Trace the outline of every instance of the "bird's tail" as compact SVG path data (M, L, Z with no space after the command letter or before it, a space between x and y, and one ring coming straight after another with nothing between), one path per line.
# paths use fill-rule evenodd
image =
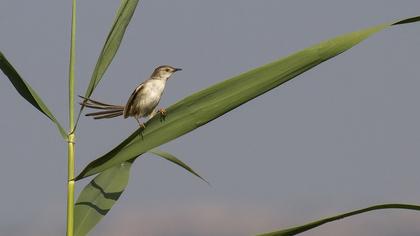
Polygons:
M113 118L116 117L123 115L124 110L124 106L118 105L113 105L100 102L82 96L78 96L83 99L83 102L80 102L79 104L86 107L94 109L102 110L103 111L89 113L85 115L87 116L91 116L95 119Z

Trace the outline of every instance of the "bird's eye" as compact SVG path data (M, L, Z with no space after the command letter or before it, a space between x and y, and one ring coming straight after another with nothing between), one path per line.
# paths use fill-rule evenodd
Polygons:
M170 72L170 71L169 67L167 70L166 68L166 72Z

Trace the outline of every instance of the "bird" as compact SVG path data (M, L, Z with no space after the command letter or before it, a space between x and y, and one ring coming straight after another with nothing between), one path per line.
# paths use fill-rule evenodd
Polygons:
M175 72L183 70L181 68L177 68L169 65L161 65L156 68L148 79L138 85L130 96L125 106L123 105L114 105L101 102L86 97L78 96L84 101L79 104L81 105L93 109L103 110L98 112L87 113L86 116L91 116L95 119L115 118L121 116L125 118L132 117L136 120L140 127L145 128L145 124L140 122L141 117L151 118L159 112L162 116L166 116L166 110L163 108L156 111L156 108L160 101L162 95L167 81Z

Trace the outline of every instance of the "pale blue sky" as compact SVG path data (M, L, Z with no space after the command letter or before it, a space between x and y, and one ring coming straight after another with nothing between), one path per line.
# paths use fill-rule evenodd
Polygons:
M419 171L420 112L418 108L420 82L419 61L420 23L390 29L376 35L356 47L195 131L161 147L178 156L211 182L211 187L177 167L165 161L146 157L133 166L129 187L116 205L91 235L205 236L216 235L237 236L254 234L303 223L326 216L375 204L394 202L420 204ZM241 1L145 0L140 2L118 55L92 97L111 103L124 103L134 87L148 76L157 64L170 64L184 68L170 82L160 105L167 106L195 91L333 36L401 18L420 15L420 0L393 1L389 0L287 0ZM0 235L10 236L33 235L64 235L65 217L66 146L51 123L18 95L1 73L0 78L0 105L3 109L0 125L1 135L0 185L2 189L0 205ZM33 0L2 0L0 4L0 49L16 67L21 74L40 94L63 125L67 120L67 79L70 9L71 1ZM83 94L119 2L115 0L78 1L77 62L77 79L78 93ZM388 210L358 216L302 234L306 236L336 235L409 236L420 234L420 212ZM96 121L83 117L80 123L76 147L78 172L88 163L115 146L138 126L135 121L120 119ZM78 182L78 190L88 182Z

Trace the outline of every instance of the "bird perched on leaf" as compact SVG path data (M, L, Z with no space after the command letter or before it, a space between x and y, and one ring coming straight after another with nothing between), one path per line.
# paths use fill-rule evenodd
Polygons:
M86 114L86 116L91 116L95 119L114 118L123 115L123 118L134 117L141 127L145 128L144 124L140 122L139 118L145 117L152 118L158 111L161 115L166 116L166 109L155 110L158 104L164 91L167 80L176 72L182 70L181 68L176 68L168 65L164 65L156 68L149 79L138 85L129 98L125 106L121 105L113 105L104 103L80 96L84 100L80 105L90 108L101 110L104 111L95 112Z

